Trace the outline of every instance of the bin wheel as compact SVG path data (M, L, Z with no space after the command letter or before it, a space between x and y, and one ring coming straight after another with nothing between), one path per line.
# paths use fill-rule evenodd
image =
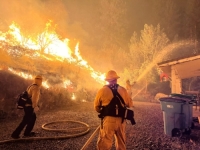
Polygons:
M192 129L196 128L195 127L194 121L193 123L192 121L191 128Z
M174 128L172 131L172 137L181 137L182 135L182 133L180 129Z
M184 134L189 135L191 134L191 129L189 128L190 129L185 129L185 130Z

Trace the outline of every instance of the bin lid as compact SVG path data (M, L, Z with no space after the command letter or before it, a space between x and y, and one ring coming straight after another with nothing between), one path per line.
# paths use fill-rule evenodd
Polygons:
M174 97L163 97L159 99L161 101L168 102L181 103L185 103L186 101L186 100Z
M176 97L190 99L190 100L194 99L194 97L190 95L180 94L174 93L172 93L168 96L172 97Z

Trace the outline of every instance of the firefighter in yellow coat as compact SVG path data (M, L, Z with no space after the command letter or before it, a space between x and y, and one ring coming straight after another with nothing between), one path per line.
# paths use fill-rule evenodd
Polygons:
M117 150L126 150L126 138L125 131L126 121L123 121L122 118L123 117L106 116L103 119L102 126L100 130L99 137L97 143L97 149L100 150L110 150L112 146L113 136L115 139L115 146ZM99 113L102 106L105 106L109 104L113 97L113 94L111 90L108 86L103 86L98 92L95 98L94 103L94 109ZM125 88L121 86L118 86L117 88L117 92L120 94L124 101L127 107L132 107L132 102L130 97L127 92ZM113 85L117 84L117 79L120 78L114 70L111 70L107 72L105 80L107 81L109 85Z
M18 126L14 131L11 136L12 138L16 139L20 138L20 134L25 127L24 134L24 136L28 137L35 136L35 132L31 132L35 124L36 118L36 113L39 109L38 105L38 101L40 96L40 89L42 85L42 79L43 79L41 75L37 75L34 80L34 83L28 87L30 88L27 89L29 96L30 98L31 96L31 101L30 103L26 103L24 109L24 116L21 122Z

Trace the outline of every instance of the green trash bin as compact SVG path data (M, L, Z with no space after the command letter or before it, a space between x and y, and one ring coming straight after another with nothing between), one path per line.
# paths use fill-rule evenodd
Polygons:
M190 108L187 100L181 99L182 98L170 97L164 97L159 99L161 104L161 109L163 112L164 129L164 133L169 136L172 137L177 137L181 136L183 132L190 134L191 131L190 126Z

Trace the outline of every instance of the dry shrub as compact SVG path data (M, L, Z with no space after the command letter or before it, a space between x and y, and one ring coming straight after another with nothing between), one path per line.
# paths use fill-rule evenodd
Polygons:
M13 74L8 71L0 70L0 88L1 86L0 95L0 108L1 112L8 114L8 116L13 115L17 115L15 114L17 111L16 104L18 95L22 92L27 89L27 87L33 82L30 80L26 80L18 76ZM39 106L40 104L41 108L48 109L54 109L58 107L65 106L70 102L70 94L64 88L57 89L59 88L54 88L46 89L42 88L41 91L41 96L39 102Z
M16 107L16 99L19 94L23 91L26 90L27 86L32 82L28 80L25 80L22 78L18 76L13 74L8 71L1 70L0 73L0 85L1 89L0 94L0 110L1 110L7 113L13 113L13 111Z
M46 89L42 87L41 89L41 93L39 102L40 110L43 111L51 110L66 109L70 107L79 103L81 103L84 101L93 101L96 92L88 89L81 88L73 93L62 87L59 87L55 85L56 86L51 86L50 88ZM29 85L32 84L32 80L26 80L16 75L15 75L8 71L2 70L0 70L0 88L1 86L0 95L0 108L1 112L5 112L9 116L18 116L17 111L18 113L16 106L16 101L19 94L25 90L26 90ZM75 100L71 99L73 94L77 97L76 98ZM24 111L19 111L22 112Z
M86 101L90 102L93 101L94 95L94 91L93 93L90 91L84 90L80 90L75 92L71 92L69 91L65 88L52 87L48 89L42 89L41 91L41 95L40 99L39 104L41 108L42 109L46 111L46 110L61 109L66 109L72 106L72 105L76 105L77 103L81 103ZM74 99L72 99L72 97L74 94L76 98Z
M66 89L62 88L52 88L54 87L47 89L43 89L41 90L41 94L39 102L40 107L45 110L51 109L50 110L58 108L67 106L70 102L70 94L68 93Z

